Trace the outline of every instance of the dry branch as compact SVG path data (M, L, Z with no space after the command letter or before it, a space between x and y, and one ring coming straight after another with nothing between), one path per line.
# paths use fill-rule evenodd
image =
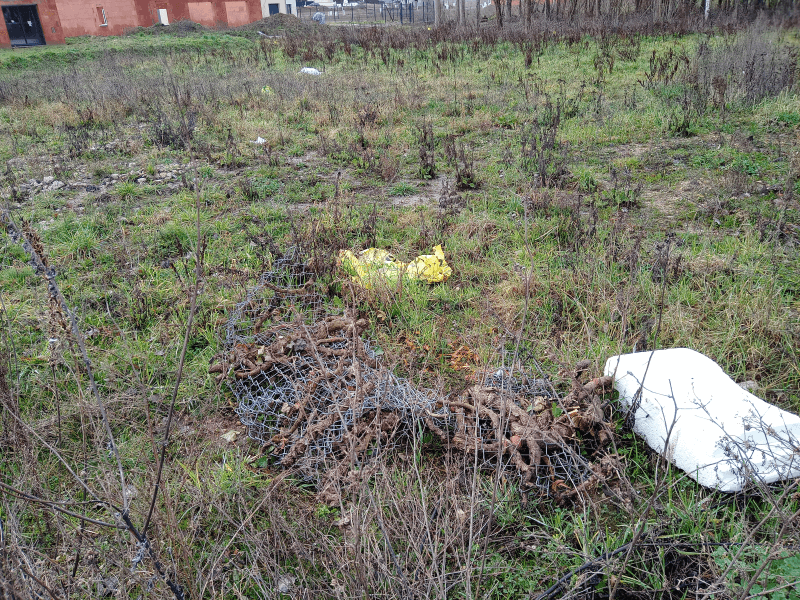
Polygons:
M590 465L579 456L578 431L598 448L612 440L612 426L606 422L602 395L611 388L612 377L599 377L581 385L576 377L571 392L560 401L566 411L554 417L551 407L554 398L543 381L514 378L499 372L457 394L442 398L428 390L419 390L384 368L361 336L369 323L354 313L328 315L309 325L295 303L298 297L313 297L313 287L303 277L297 293L275 273L262 276L262 282L235 311L228 326L229 335L225 350L213 358L209 371L217 375L217 383L226 382L239 400L238 412L251 437L263 443L283 468L293 467L320 484L323 491L335 489L348 472L362 468L374 454L390 449L422 426L435 436L446 449L480 457L484 463L507 464L519 474L523 488L536 486L559 501L567 501L620 471L605 464ZM314 316L322 312L311 302ZM282 310L283 305L291 302L292 310ZM576 376L586 369L579 364Z

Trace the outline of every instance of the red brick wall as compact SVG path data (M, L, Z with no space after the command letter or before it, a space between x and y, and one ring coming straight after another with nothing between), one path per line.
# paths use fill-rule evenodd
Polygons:
M159 23L159 18L158 9L167 9L168 22L171 24L181 20L188 20L189 16L188 7L186 2L171 0L144 0L139 3L145 5L145 17L141 25L146 27L154 24Z
M139 26L147 27L159 22L158 9L166 9L169 22L173 23L180 20L192 20L207 26L236 26L262 19L260 0L153 0L0 0L0 4L38 4L39 16L47 44L64 42L65 37L89 35L120 35L129 29ZM10 43L5 23L0 20L0 47L9 47ZM107 24L103 25L99 8L104 8Z
M215 24L215 17L213 4L209 1L198 1L194 2L188 2L189 19L194 22L207 26L213 27Z
M238 0L230 1L224 1L226 13L226 21L228 25L234 27L250 23L247 3L243 0Z
M57 0L65 37L88 35L120 35L127 29L140 25L136 12L134 0ZM102 8L105 12L107 25L102 25L101 14L98 8Z
M136 0L140 23L143 26L149 26L159 22L158 9L166 9L168 18L170 24L180 20L191 20L207 26L236 26L262 19L260 0Z
M35 4L36 5L46 44L57 44L64 43L65 35L63 31L58 8L57 9L56 0L0 0L0 6L16 4L29 5ZM0 47L10 48L10 41L4 20L0 13Z

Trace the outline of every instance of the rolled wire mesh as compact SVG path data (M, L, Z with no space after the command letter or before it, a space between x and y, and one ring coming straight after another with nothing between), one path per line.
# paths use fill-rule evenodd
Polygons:
M483 460L492 461L507 442L507 430L498 438L497 423L486 417L475 418L453 409L443 397L430 390L420 389L383 367L369 343L360 338L362 323L342 310L331 311L314 287L313 276L297 252L291 251L258 279L258 283L234 309L226 327L225 353L229 355L219 371L239 403L235 410L252 438L268 448L281 466L294 467L305 479L319 482L346 458L360 462L367 461L378 448L388 453L422 430L434 431L441 438L462 438L461 450L477 451ZM523 482L549 494L557 480L574 489L594 474L584 461L562 443L541 442L545 459ZM501 369L485 376L482 389L490 389L511 397L546 400L547 411L554 397L547 382L521 373L512 376Z

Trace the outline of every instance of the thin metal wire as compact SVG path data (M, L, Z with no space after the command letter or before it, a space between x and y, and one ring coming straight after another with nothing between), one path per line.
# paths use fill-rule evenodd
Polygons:
M470 439L491 440L498 435L490 419L469 419L452 412L440 396L431 390L418 389L407 380L396 376L379 364L373 367L354 353L346 356L297 351L286 364L275 364L267 370L245 378L227 377L226 381L238 402L236 411L251 438L268 447L278 464L290 464L308 480L318 482L356 447L359 461L368 460L378 444L382 451L390 451L411 440L414 431L431 423L446 433L462 432ZM268 271L235 307L226 326L225 352L240 347L269 346L284 336L289 336L302 325L309 326L335 314L313 286L313 276L297 251L290 251ZM559 479L575 487L594 474L560 446L552 444L543 448L549 463L538 468L533 484L543 492L550 493L554 481ZM485 386L523 397L553 399L550 382L534 378L523 372L513 377L500 370L486 377ZM351 340L333 338L319 345L328 350L340 350L353 347ZM365 356L375 365L377 356L368 341L364 341ZM483 460L492 460L488 452Z

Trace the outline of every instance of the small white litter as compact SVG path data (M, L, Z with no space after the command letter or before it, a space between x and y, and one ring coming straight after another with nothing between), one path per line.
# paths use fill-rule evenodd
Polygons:
M727 492L736 492L752 482L770 483L800 476L800 417L780 409L756 397L738 385L711 359L691 349L678 348L614 356L607 360L604 374L614 376L621 403L629 409L637 398L638 407L634 415L634 431L643 437L648 444L702 485ZM668 445L665 452L665 444L671 427Z
M296 578L290 575L281 575L278 579L276 589L279 594L289 594L295 584Z
M252 143L260 145L263 145L266 141L263 137L262 139L259 135L256 140L252 141Z
M306 67L305 67L300 70L300 73L305 74L316 76L322 75L320 71L314 68Z
M235 430L231 430L220 436L223 439L229 443L234 443L238 434L239 433Z

